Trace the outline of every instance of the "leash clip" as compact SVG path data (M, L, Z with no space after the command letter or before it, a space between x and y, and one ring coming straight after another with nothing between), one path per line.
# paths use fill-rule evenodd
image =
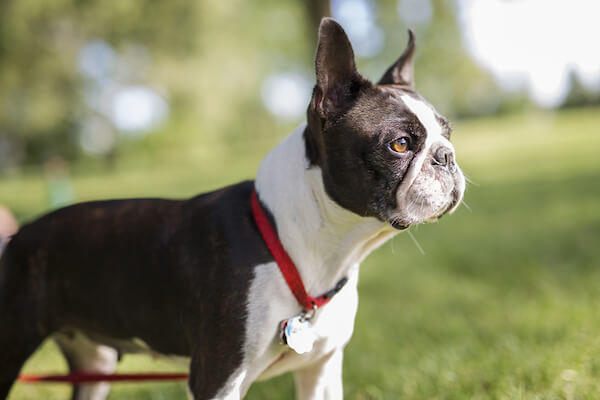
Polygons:
M305 310L302 311L299 317L300 317L301 321L310 321L314 316L315 315L318 308L316 304L313 301L313 308L310 310L309 311Z

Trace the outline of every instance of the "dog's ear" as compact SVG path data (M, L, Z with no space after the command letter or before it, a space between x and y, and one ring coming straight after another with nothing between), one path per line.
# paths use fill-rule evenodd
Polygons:
M415 47L415 39L413 31L409 29L408 31L409 35L408 45L400 57L385 73L378 83L379 84L396 84L406 86L414 90L414 67L413 62Z
M354 53L350 42L342 27L333 18L322 18L319 29L319 40L315 59L316 85L313 93L312 106L322 118L341 112L352 102L362 84L367 81L357 72L354 57Z

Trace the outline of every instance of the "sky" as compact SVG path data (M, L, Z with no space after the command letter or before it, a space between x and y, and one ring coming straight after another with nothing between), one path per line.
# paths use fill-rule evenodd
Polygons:
M503 88L510 90L526 88L535 102L544 107L556 107L566 98L569 88L569 72L574 71L586 86L600 88L600 24L597 19L600 14L600 1L593 0L459 0L459 14L464 42L476 61L494 74Z

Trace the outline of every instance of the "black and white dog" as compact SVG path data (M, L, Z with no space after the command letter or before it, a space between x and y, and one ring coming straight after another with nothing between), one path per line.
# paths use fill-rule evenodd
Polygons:
M389 68L376 85L358 74L351 45L341 26L328 17L321 22L316 60L316 83L307 113L307 124L300 126L267 155L259 168L256 180L244 182L186 200L140 199L89 202L60 209L24 226L7 246L0 260L0 398L5 398L25 361L46 337L53 334L72 370L112 373L121 354L143 350L182 358L190 364L189 392L197 399L242 399L252 382L294 370L298 399L342 399L342 353L351 336L358 302L357 287L359 263L374 249L406 227L438 218L457 209L465 188L464 177L456 163L448 121L413 89L414 38L411 31L408 46L397 62ZM255 189L261 209L296 269L307 292L314 296L337 291L328 303L310 311L303 307L260 231L250 202ZM109 391L108 383L81 385L73 393L76 398L102 399Z

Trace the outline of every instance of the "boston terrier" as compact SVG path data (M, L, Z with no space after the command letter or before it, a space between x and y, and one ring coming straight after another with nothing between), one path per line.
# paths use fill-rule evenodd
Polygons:
M456 162L447 119L414 90L413 77L414 36L410 31L407 49L375 85L356 70L353 49L341 25L328 17L321 21L316 58L316 82L307 112L307 123L300 126L270 152L258 168L257 178L185 200L145 199L97 201L73 205L48 214L24 226L10 241L0 260L0 398L5 398L24 363L46 337L53 336L64 354L72 371L112 373L122 353L144 351L183 359L190 367L189 392L195 399L241 399L253 382L294 370L297 399L342 399L342 352L351 337L358 303L357 287L359 264L369 253L403 229L453 212L462 200L466 180ZM102 399L108 394L108 383L77 385L73 398Z

